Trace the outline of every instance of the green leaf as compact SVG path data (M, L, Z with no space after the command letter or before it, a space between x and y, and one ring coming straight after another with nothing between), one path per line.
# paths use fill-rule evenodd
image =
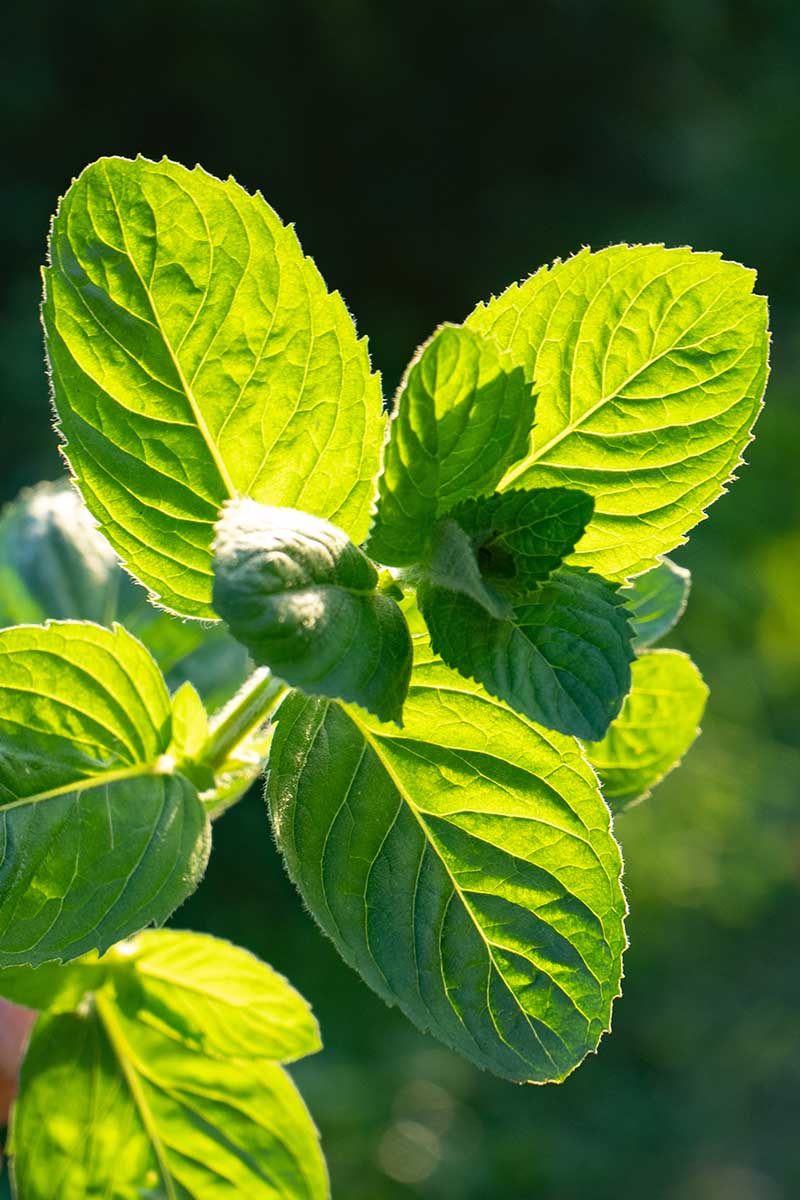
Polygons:
M151 650L172 689L191 680L211 710L221 706L236 692L248 671L247 654L220 623L210 628L197 622L183 622L151 604L146 593L121 567L115 553L99 531L75 488L65 479L57 483L44 482L21 492L14 502L6 506L0 518L0 626L54 619L91 620L109 626L117 619Z
M186 931L160 930L144 932L112 949L107 957L120 964L118 990L135 1003L138 1019L160 1029L173 1032L195 1048L212 1057L263 1059L287 1063L321 1050L320 1031L307 1003L285 978L249 952L222 939Z
M657 650L642 653L632 666L633 686L621 713L602 741L585 744L586 755L598 773L605 798L613 811L619 811L644 798L673 769L679 764L697 737L709 690L689 656L674 650Z
M631 618L631 626L634 633L634 646L636 650L650 646L668 633L680 619L687 605L691 584L690 572L665 558L652 570L636 578L622 593Z
M51 962L34 967L25 965L0 968L0 996L14 1003L44 1012L59 1013L74 1012L81 1006L87 994L105 986L112 977L110 955L98 956L94 951L66 964Z
M291 875L310 910L346 960L381 997L475 1063L511 1080L540 1082L563 1079L609 1028L611 1005L619 990L625 904L620 884L621 859L597 785L574 740L544 732L444 666L431 652L426 638L416 636L414 669L402 731L366 716L362 711L294 693L279 708L267 792L275 834Z
M522 597L548 578L579 541L592 515L593 499L584 493L563 488L545 488L526 491L511 491L466 501L453 508L449 515L469 536L475 549L482 578L507 594Z
M166 754L172 737L171 705L162 676L147 650L119 625L112 631L89 624L64 622L38 626L19 626L0 633L0 966L75 957L92 949L101 950L151 922L160 923L195 889L203 873L210 848L209 823L193 785L174 771L175 761Z
M493 337L522 369L537 394L537 423L532 450L504 476L499 488L565 485L586 491L595 497L595 515L572 560L609 578L623 579L652 568L663 554L678 546L734 475L760 409L769 366L766 299L752 295L755 273L714 254L652 246L622 246L591 254L587 249L565 262L558 262L474 311L465 323L473 332Z
M264 1060L210 1058L143 1022L100 991L81 1013L41 1016L36 1023L21 1074L20 1092L13 1116L11 1148L17 1192L27 1200L85 1200L89 1196L152 1196L172 1200L225 1200L234 1195L254 1200L320 1200L330 1194L315 1127L291 1079L279 1064Z
M396 601L377 591L378 573L367 557L335 525L292 509L267 508L247 500L226 506L218 525L214 551L214 606L233 634L246 647L257 663L268 665L275 675L308 692L354 701L385 719L399 720L411 670L411 643L406 621Z
M63 198L53 222L43 310L54 397L66 455L90 510L131 571L171 609L187 616L211 617L211 545L217 513L226 499L243 494L269 505L295 506L335 521L357 542L365 538L384 427L379 380L370 373L368 354L338 293L329 293L313 262L304 256L293 229L283 225L259 194L250 196L234 180L218 181L198 167L191 171L167 160L105 158L87 167Z
M434 521L462 499L492 492L506 469L527 452L535 402L530 387L510 355L501 353L493 341L466 330L445 324L413 359L398 395L386 445L375 518L366 549L375 560L392 565L411 565L424 557Z
M306 1001L284 978L249 952L224 940L188 931L160 930L142 932L131 940L120 942L101 958L92 953L67 964L46 964L35 968L24 966L0 969L0 995L18 1004L53 1013L78 1010L88 993L107 988L146 1024L180 1037L191 1047L213 1057L260 1058L286 1063L317 1052L321 1047L318 1025Z
M489 693L505 701L517 711L548 728L579 737L597 739L603 736L630 688L631 632L619 590L612 584L580 568L562 567L523 603L515 605L510 619L497 619L465 595L423 581L418 588L419 605L430 632L433 648L451 667L483 684Z

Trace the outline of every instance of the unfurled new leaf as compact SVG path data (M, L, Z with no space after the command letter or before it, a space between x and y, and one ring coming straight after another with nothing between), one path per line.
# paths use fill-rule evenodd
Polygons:
M556 1081L569 1073L609 1027L611 1005L619 989L625 904L620 885L621 860L595 780L573 740L542 731L445 666L431 652L426 639L417 636L415 667L402 731L332 702L292 694L280 708L267 787L275 834L291 874L309 908L345 958L384 999L478 1065L514 1081Z
M502 354L492 340L454 326L444 326L432 337L412 363L398 395L384 458L375 517L367 548L374 560L396 566L411 565L424 558L434 521L463 499L492 492L507 468L527 453L535 400L522 372L508 355Z
M666 774L678 765L697 737L708 694L708 690L697 668L688 656L675 650L658 650L642 653L632 665L632 689L619 716L602 741L585 745L587 757L598 772L604 795L612 810L619 811L647 795Z
M660 556L679 545L733 476L759 411L769 367L766 299L752 295L755 273L713 254L661 247L621 245L592 254L588 250L543 270L472 312L465 327L493 339L508 353L537 393L536 426L532 449L504 477L499 489L562 485L588 491L595 499L594 517L572 561L610 578L624 579L652 568Z
M211 544L218 511L226 499L243 494L269 505L291 505L335 521L357 542L365 537L383 433L379 382L338 293L329 293L313 262L304 256L292 227L284 226L260 195L248 195L232 178L224 182L165 160L105 158L87 167L63 198L53 222L43 310L53 389L66 455L90 509L126 565L172 610L188 616L211 617Z
M152 922L160 923L194 890L204 870L210 846L208 821L195 789L175 768L167 752L172 736L171 704L162 676L146 649L119 626L111 631L89 623L64 622L38 626L19 626L0 633L0 966L72 958L94 948L100 950Z
M471 539L456 521L445 518L437 522L432 533L429 558L424 575L424 586L443 588L463 595L479 605L494 617L502 619L513 616L509 602L484 581L478 562L478 558Z
M367 557L335 525L292 509L267 508L246 500L226 507L218 525L214 551L214 606L235 637L245 645L256 662L269 666L274 674L309 693L331 696L355 702L388 721L400 718L411 669L411 641L404 616L395 600L377 591L378 573Z
M658 566L633 580L630 586L622 590L622 594L631 617L631 625L634 635L634 648L638 650L651 645L662 638L678 622L686 607L691 586L691 573L665 557Z
M451 667L483 684L488 692L544 727L583 738L600 739L618 713L630 686L631 632L619 590L612 584L580 568L561 567L547 582L514 607L510 619L495 618L468 596L425 581L418 588L419 605L430 632L433 648Z
M454 508L448 515L470 536L483 579L506 594L519 598L533 590L551 574L572 551L582 535L593 512L593 500L588 494L563 488L545 488L526 491L511 491L465 501Z

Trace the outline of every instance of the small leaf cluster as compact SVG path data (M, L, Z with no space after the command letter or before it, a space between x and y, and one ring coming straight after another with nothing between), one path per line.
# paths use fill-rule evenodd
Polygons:
M689 574L668 559L732 479L760 408L768 369L767 303L753 293L754 273L715 254L626 244L556 262L436 332L412 359L387 419L380 381L345 306L264 199L200 170L141 159L103 159L87 168L62 199L52 227L42 310L58 431L72 482L29 491L0 520L0 751L0 992L44 1010L28 1057L13 1131L20 1196L46 1195L25 1145L68 1061L84 1088L58 1153L76 1147L69 1195L118 1186L209 1197L228 1193L196 1160L216 1155L211 1126L226 1125L242 1195L320 1196L328 1185L303 1109L280 1067L288 1050L262 1047L296 1029L287 992L239 951L152 932L199 885L213 841L213 822L266 766L266 797L274 838L306 905L342 955L385 1000L479 1066L516 1082L562 1080L599 1043L620 988L626 909L612 815L642 798L679 762L696 737L708 690L687 655L653 647L675 624L688 600ZM244 996L224 1046L210 1032L221 971ZM269 1114L285 1103L294 1125L280 1147ZM271 1029L257 1005L277 990L283 998ZM208 1106L230 1090L230 1115L217 1123ZM99 1122L91 1098L103 1094L114 1117ZM123 1150L113 1124L138 1130ZM73 1050L55 1054L67 1022ZM78 1152L90 1128L99 1150ZM184 979L201 970L188 999Z

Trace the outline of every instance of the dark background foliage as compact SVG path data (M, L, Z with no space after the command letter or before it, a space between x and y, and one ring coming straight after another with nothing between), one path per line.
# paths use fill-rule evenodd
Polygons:
M800 9L795 0L536 0L530 3L349 0L119 0L113 3L40 1L5 10L0 95L3 180L0 198L0 467L3 498L60 469L50 422L36 305L47 223L57 197L86 163L101 154L167 155L262 190L348 301L391 393L412 350L443 319L460 320L476 300L583 244L652 240L716 250L758 268L760 286L771 298L775 341L768 404L741 480L676 558L694 571L694 597L674 643L692 651L713 689L704 735L682 769L649 801L619 821L631 911L625 990L611 1039L561 1087L518 1089L475 1071L382 1006L321 938L285 878L256 793L219 824L209 877L175 923L205 928L251 947L289 975L315 1004L328 1048L296 1071L323 1133L336 1196L354 1200L602 1200L636 1195L654 1200L786 1200L800 1194L800 1142L796 1134L800 1081L800 745L800 652L794 597L800 593L800 504L797 397L800 372Z

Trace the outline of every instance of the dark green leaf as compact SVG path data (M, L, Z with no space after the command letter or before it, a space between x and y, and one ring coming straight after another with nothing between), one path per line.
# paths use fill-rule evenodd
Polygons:
M256 662L269 666L274 674L305 691L354 701L385 719L399 720L411 670L411 643L406 621L396 601L377 591L378 574L369 560L335 525L292 509L272 509L247 500L226 506L218 526L214 554L214 605L233 633L246 647Z
M468 534L475 550L482 577L490 585L518 598L533 590L551 574L572 551L584 532L593 510L593 499L584 493L563 488L546 488L527 491L511 491L466 501L453 508L448 515Z
M450 666L482 683L489 693L507 702L512 708L548 728L579 737L597 739L603 736L630 688L631 634L620 591L612 584L580 568L561 568L523 603L514 606L511 619L496 619L468 596L425 582L418 589L419 602L435 650Z

